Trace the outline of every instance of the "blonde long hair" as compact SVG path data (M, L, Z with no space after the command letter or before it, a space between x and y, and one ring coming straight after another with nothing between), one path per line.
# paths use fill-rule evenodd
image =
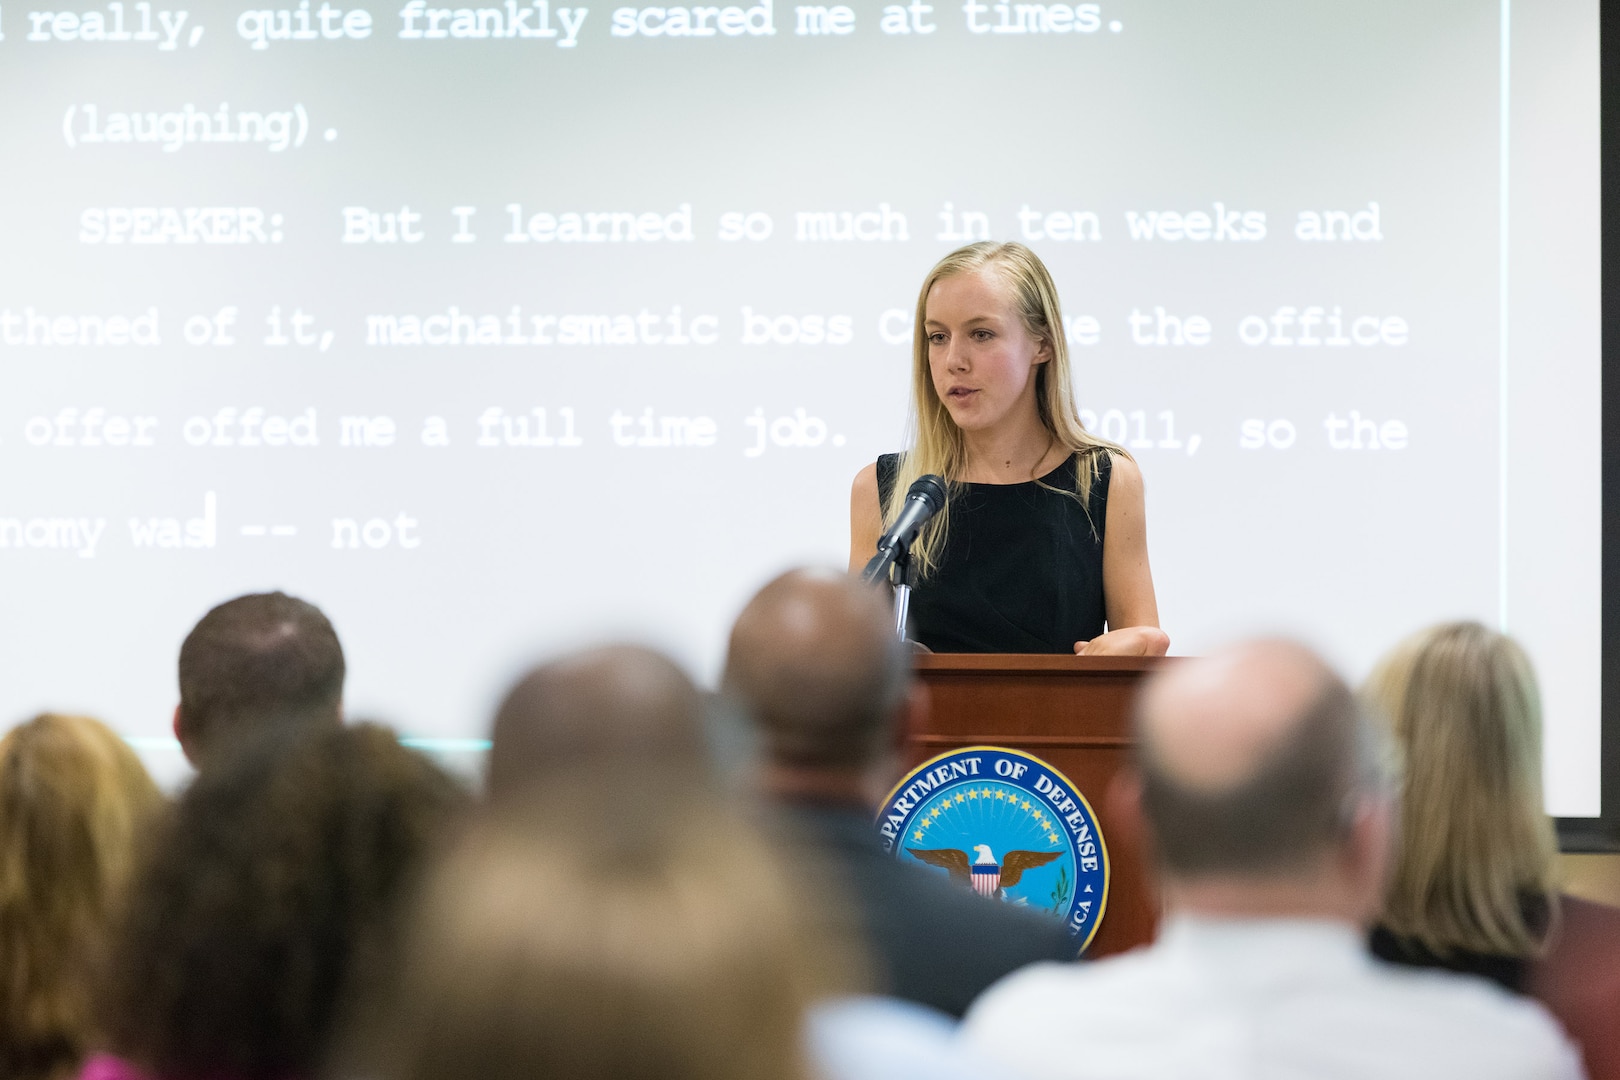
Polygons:
M58 1076L77 1067L92 1033L91 994L111 918L164 799L134 753L108 728L90 717L43 714L0 737L0 973L0 1073L9 1079Z
M1380 663L1363 688L1364 697L1388 718L1404 754L1406 772L1399 856L1386 899L1383 925L1443 955L1460 950L1527 957L1540 951L1546 928L1528 925L1521 903L1526 892L1554 899L1557 843L1543 806L1541 768L1541 706L1533 669L1516 642L1473 621L1436 625L1403 641Z
M433 878L411 923L398 975L367 1012L346 1073L392 1080L507 1080L554 1075L579 1080L809 1080L800 1042L805 1009L823 990L842 984L837 947L819 939L802 888L759 833L688 778L652 774L639 779L634 798L612 794L622 772L604 764L552 780L473 831Z
M1092 483L1101 475L1096 450L1131 457L1121 446L1092 435L1082 424L1074 397L1066 336L1057 291L1048 271L1036 254L1023 244L984 241L963 247L942 258L925 277L917 301L914 324L911 427L913 435L911 449L900 457L895 483L884 508L884 522L893 520L903 506L911 484L924 474L938 474L954 489L966 465L964 437L935 390L929 363L925 316L930 289L941 279L986 268L995 271L1010 289L1015 306L1027 333L1048 344L1052 357L1035 371L1038 416L1057 444L1073 453L1089 452L1078 468L1075 495L1088 512ZM949 502L911 547L920 575L926 576L937 567L948 531Z

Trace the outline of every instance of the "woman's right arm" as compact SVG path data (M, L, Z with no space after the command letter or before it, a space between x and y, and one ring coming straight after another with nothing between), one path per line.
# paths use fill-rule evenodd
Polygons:
M876 462L865 467L857 474L852 487L850 521L851 540L849 566L850 572L860 572L873 555L882 532L882 513L879 501Z

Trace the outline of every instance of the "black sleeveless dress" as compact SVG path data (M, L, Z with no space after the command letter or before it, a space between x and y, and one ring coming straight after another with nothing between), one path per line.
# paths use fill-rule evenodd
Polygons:
M949 485L947 538L935 572L917 582L911 598L909 636L936 652L1011 653L1072 653L1074 644L1103 634L1106 623L1102 576L1103 542L1111 464L1110 454L1101 448L1072 456L1041 480L1009 485L962 483ZM877 471L880 505L886 505L897 475L899 455L880 456ZM1094 455L1097 470L1086 507L1076 498L1076 467Z

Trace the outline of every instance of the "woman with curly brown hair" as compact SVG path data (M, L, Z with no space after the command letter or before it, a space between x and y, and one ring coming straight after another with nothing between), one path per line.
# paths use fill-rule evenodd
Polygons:
M112 913L121 898L135 858L164 800L133 751L105 725L88 717L44 713L0 737L0 1076L12 1080L51 1080L71 1074L82 1062L92 1033L89 991Z
M337 1019L386 946L397 902L465 801L460 787L423 756L400 746L392 732L371 724L338 729L310 729L270 738L201 775L184 796L136 881L117 940L105 1000L105 1027L114 1057L97 1058L86 1068L85 1079L149 1076L163 1080L296 1080L313 1076L327 1049Z

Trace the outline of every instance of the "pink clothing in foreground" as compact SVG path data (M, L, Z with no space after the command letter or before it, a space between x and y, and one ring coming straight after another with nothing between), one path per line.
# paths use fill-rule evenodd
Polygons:
M108 1054L100 1054L91 1057L80 1072L78 1080L163 1080L136 1067L123 1059ZM217 1074L205 1080L230 1080Z
M80 1074L79 1080L154 1080L150 1076L121 1059L108 1055L95 1055L89 1059Z

